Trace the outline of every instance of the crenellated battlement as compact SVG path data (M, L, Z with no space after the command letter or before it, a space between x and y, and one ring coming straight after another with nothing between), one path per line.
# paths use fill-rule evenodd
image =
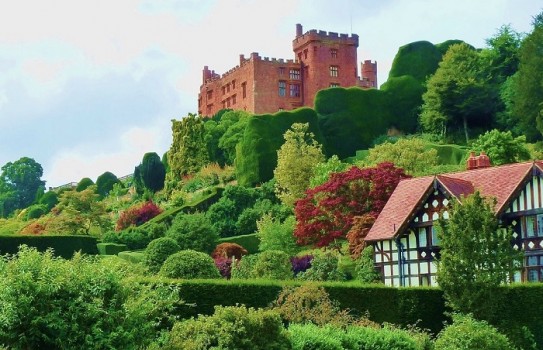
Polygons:
M302 46L309 42L314 41L324 41L331 40L336 41L341 44L348 45L353 45L358 47L359 41L359 36L356 34L339 34L335 32L330 32L319 30L312 29L308 31L304 34L298 35L293 41L293 47L297 47ZM297 28L301 29L301 25Z

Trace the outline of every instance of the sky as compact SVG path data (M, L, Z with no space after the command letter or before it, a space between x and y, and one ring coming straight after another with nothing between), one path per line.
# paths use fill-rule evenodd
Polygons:
M314 29L359 35L358 61L369 59L377 61L379 85L385 82L393 59L399 47L415 41L426 40L435 44L451 39L459 39L479 48L485 47L485 39L494 35L499 27L508 24L518 32L530 32L532 18L543 10L543 0L220 0L0 0L0 166L30 156L43 166L46 186L57 186L89 177L94 180L107 170L120 177L131 173L146 152L164 153L171 145L171 121L197 111L197 95L201 84L203 66L207 65L218 73L223 73L239 63L239 55L257 52L262 56L293 59L292 46L296 23L302 23L304 32Z

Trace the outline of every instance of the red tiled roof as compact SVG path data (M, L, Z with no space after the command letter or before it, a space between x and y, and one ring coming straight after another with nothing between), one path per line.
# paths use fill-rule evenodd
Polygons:
M497 199L496 212L501 213L509 202L519 190L535 165L543 172L543 161L536 161L477 169L460 172L402 180L398 185L364 240L375 241L393 238L407 226L427 195L431 185L434 180L439 182L449 194L459 199L463 196L468 195L477 190L485 197L493 197Z

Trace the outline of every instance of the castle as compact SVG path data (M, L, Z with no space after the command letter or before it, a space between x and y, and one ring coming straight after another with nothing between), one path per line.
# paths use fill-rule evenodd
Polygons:
M294 59L279 59L262 57L257 53L252 53L248 59L241 55L239 65L220 75L204 65L203 80L198 97L198 114L210 117L222 109L244 110L254 114L273 113L283 110L290 110L304 106L312 107L316 93L320 90L331 87L346 87L377 88L377 63L366 60L361 65L361 79L357 74L357 61L358 35L354 34L349 35L323 31L311 30L304 34L302 24L296 24L296 36L293 42Z

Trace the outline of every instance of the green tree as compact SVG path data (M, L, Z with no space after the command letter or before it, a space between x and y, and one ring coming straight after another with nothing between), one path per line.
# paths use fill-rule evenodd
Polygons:
M396 167L403 168L407 174L414 175L424 174L427 170L436 165L438 160L437 154L437 150L428 147L424 141L418 138L402 138L394 143L385 142L370 149L368 155L363 162L365 166L374 166L380 163L387 162L393 163Z
M265 214L257 223L257 236L260 240L259 247L259 251L276 250L284 251L291 256L295 255L300 249L293 234L296 222L294 216L290 216L282 222L279 218L275 218L269 214Z
M169 177L168 181L178 182L184 175L195 173L203 166L208 163L209 159L205 139L205 131L203 119L194 114L190 114L180 120L172 120L172 144L168 152L168 162L170 169Z
M313 188L323 184L329 180L330 174L342 172L346 170L348 164L341 161L337 155L333 155L332 157L323 162L316 164L313 170L313 174L309 182L309 187Z
M180 213L175 218L171 226L166 233L167 237L174 239L177 242L181 249L190 249L202 252L211 253L216 246L217 245L218 235L216 230L204 213L184 214Z
M92 228L96 227L101 229L102 233L111 228L112 224L106 211L105 203L99 201L99 195L95 193L95 188L92 186L80 192L73 190L63 192L60 197L59 202L53 209L54 215L47 224L47 231L59 234L89 234Z
M526 135L527 139L531 141L541 140L543 132L543 43L543 13L536 16L533 23L534 27L533 31L523 40L519 52L519 69L512 82L511 103L511 110L513 117L520 125L521 132Z
M278 198L286 205L293 206L296 201L304 196L305 191L309 186L309 181L313 174L313 170L316 165L324 161L324 155L322 151L322 146L316 141L313 133L309 132L309 124L295 123L286 131L284 135L285 142L277 152L278 157L277 166L274 171L274 175L276 183L276 190Z
M106 197L113 188L114 185L120 182L116 175L108 171L107 171L97 177L96 186L96 191L100 197L101 198L102 198Z
M134 175L134 182L137 192L141 194L146 189L154 193L164 188L164 185L166 173L165 167L157 153L153 152L150 152L145 154L140 164L135 168Z
M430 77L427 83L427 90L423 95L423 104L420 118L423 128L427 131L437 133L446 137L448 130L463 130L466 144L469 140L468 127L488 125L492 121L499 102L498 95L489 82L489 78L484 70L481 55L466 43L452 45L448 50L434 75Z
M462 199L462 202L454 201L449 211L451 217L447 220L441 218L437 226L441 249L441 255L438 265L437 280L445 295L448 302L453 309L462 313L472 313L477 318L486 313L493 303L492 291L502 283L506 283L520 265L521 253L513 248L511 243L512 235L511 230L500 227L494 212L495 204L481 197L479 191Z
M526 146L526 138L524 135L514 138L512 135L511 131L502 132L494 129L479 136L476 141L472 144L471 148L475 151L484 151L489 157L493 165L499 165L513 163L530 159L530 153Z
M76 191L80 192L86 189L90 186L94 185L94 183L90 178L86 177L80 180L76 187Z
M233 165L236 157L236 147L243 137L243 133L251 115L249 113L242 111L229 111L222 116L220 123L221 127L224 131L218 141L218 146L223 152L226 164Z
M33 159L27 157L23 157L14 162L8 162L1 168L0 181L0 215L5 217L9 215L15 210L25 208L35 201L37 193L44 190L45 181L41 180L43 173L43 167Z

